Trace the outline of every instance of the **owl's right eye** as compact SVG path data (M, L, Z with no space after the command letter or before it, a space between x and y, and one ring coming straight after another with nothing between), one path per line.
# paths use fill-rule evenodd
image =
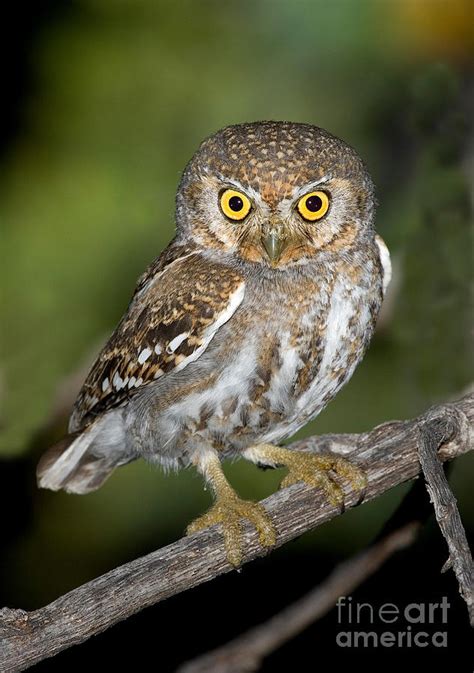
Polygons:
M241 221L248 215L251 209L251 203L247 196L239 191L231 189L227 189L221 193L220 200L220 207L225 216L230 219L236 221Z

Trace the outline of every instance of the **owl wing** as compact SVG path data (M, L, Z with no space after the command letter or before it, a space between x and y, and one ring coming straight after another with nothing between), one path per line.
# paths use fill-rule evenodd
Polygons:
M380 261L382 267L383 275L383 295L385 296L392 277L392 267L390 253L386 244L383 239L380 235L376 234L375 241L379 251L379 255Z
M179 371L201 356L218 330L234 313L242 301L245 287L242 277L230 268L208 261L197 251L179 247L172 244L150 267L140 279L127 311L93 366L77 399L70 422L70 433L82 429L92 418L124 402L139 389L158 379Z

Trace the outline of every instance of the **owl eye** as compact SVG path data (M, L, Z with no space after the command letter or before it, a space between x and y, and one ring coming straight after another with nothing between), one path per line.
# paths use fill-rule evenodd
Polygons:
M320 191L315 191L307 194L300 199L297 205L297 210L304 219L308 221L315 221L321 219L328 211L330 203L329 196L326 192Z
M251 203L247 196L241 192L231 189L227 189L220 195L220 206L225 216L230 219L236 221L242 220L247 216L251 209Z

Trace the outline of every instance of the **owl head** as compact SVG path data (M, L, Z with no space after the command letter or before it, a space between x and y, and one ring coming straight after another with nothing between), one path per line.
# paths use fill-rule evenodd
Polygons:
M361 159L351 147L322 129L306 124L283 122L258 122L229 126L204 141L184 171L177 197L178 236L189 238L200 247L234 256L249 263L263 265L281 270L299 264L324 253L339 253L373 234L374 203L373 184Z

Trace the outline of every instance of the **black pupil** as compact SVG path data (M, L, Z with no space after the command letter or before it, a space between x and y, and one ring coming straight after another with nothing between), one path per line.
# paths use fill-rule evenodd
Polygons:
M308 197L306 201L306 206L308 210L312 212L316 212L320 210L323 204L321 198L318 196L314 195L309 197Z
M239 196L233 195L229 200L228 204L231 210L235 212L238 212L242 210L244 203L243 205L243 201Z

